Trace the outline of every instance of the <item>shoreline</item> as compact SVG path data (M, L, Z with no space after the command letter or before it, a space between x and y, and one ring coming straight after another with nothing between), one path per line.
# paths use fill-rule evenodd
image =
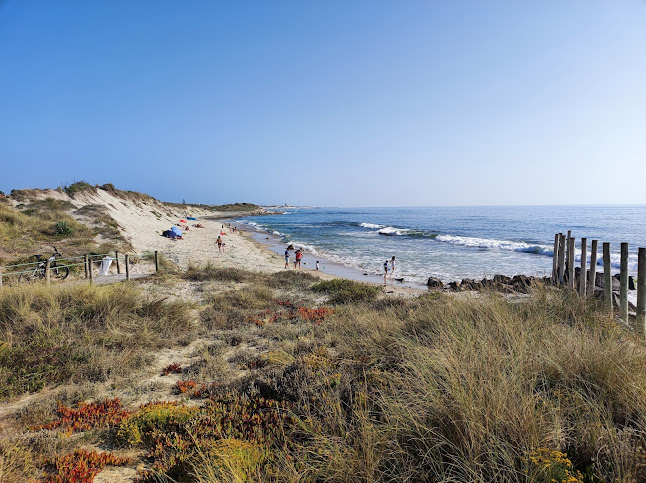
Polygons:
M378 285L384 287L383 276L368 273L362 270L328 259L324 255L314 254L305 249L303 260L303 269L315 273L327 274L335 278L342 278L360 282ZM245 233L264 250L272 255L277 256L283 261L284 251L286 244L284 240L278 235L262 230L258 230L252 225L241 222L238 228L240 231ZM385 287L389 288L408 289L422 292L426 291L426 286L415 282L400 282L389 279L388 283ZM313 268L317 260L320 262L321 269L317 271ZM293 263L293 255L290 259L290 264Z

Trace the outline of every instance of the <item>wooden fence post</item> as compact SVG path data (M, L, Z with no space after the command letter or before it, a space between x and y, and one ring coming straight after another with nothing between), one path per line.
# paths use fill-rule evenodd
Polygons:
M568 285L571 290L575 290L575 272L574 268L575 254L575 238L571 237L570 236L568 246Z
M50 269L51 261L48 259L46 263L45 270L45 277L46 283L49 287L50 283Z
M129 265L129 256L127 253L125 256L125 262L126 280L128 281L130 280Z
M158 251L155 251L154 254L155 270L157 274L159 271L159 264L158 255Z
M552 283L556 283L559 278L558 270L559 266L559 235L557 232L554 236L554 250L552 253Z
M568 266L569 268L570 252L570 248L571 230L567 230L566 243L565 264L565 270L566 270L565 274L566 278L569 273Z
M588 293L594 296L596 281L597 256L598 246L598 240L592 240L590 258L591 256L590 269L588 276Z
M87 253L86 255L85 253L84 258L85 278L86 279L88 279L88 258L89 258Z
M93 272L92 261L92 257L91 254L88 258L88 271L89 275L90 283L93 283Z
M602 246L603 248L604 279L604 304L610 310L611 314L613 307L612 292L611 261L610 260L610 242L604 242Z
M621 248L620 271L620 301L619 316L625 323L629 323L628 314L628 258L629 250L628 243L623 242L620 246Z
M587 269L587 238L581 238L581 255L580 272L579 289L579 293L582 297L586 295Z
M115 256L116 266L117 274L121 274L120 269L119 256L119 252L117 251L115 251Z
M3 278L2 273L2 269L0 266L0 290L2 290L3 283L2 276Z
M565 236L561 232L559 235L559 251L558 270L559 274L558 275L558 282L561 286L564 282L565 258Z
M638 251L638 268L637 287L636 328L639 333L644 334L646 333L646 248L640 247Z

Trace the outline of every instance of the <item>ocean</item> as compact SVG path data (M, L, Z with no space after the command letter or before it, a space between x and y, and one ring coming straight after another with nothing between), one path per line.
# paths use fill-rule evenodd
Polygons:
M592 239L599 239L599 264L601 268L601 242L611 242L613 272L618 272L620 243L629 242L629 272L637 273L637 248L646 246L646 205L634 206L525 206L503 207L426 207L404 208L333 208L291 209L283 214L242 218L236 221L250 227L258 240L270 245L281 255L287 243L304 248L309 256L304 259L313 265L315 259L322 259L322 263L338 264L374 277L383 274L383 262L396 256L396 276L414 284L424 284L430 276L446 282L468 278L479 279L497 274L510 275L547 275L551 274L554 233L571 231L577 246L577 265L580 260L580 238L588 238L588 251Z

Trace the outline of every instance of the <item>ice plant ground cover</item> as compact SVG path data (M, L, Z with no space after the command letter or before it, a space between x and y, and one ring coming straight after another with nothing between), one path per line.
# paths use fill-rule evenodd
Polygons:
M385 295L352 283L324 284L306 273L284 272L271 275L194 266L187 273L163 274L143 287L133 283L112 287L9 287L0 292L0 374L5 402L21 406L2 422L7 429L0 436L0 469L17 481L88 481L104 467L118 464L132 472L139 481L374 481L419 480L576 482L642 481L645 475L646 348L641 338L609 317L595 301L546 287L537 289L528 297L508 300L495 293L449 295L432 293L406 298ZM82 462L87 471L75 479L63 473L69 462Z

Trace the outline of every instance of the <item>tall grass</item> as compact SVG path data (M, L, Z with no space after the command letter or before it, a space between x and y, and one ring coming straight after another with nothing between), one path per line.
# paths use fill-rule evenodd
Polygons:
M565 294L542 292L524 304L510 304L492 295L477 299L436 298L415 300L404 307L378 312L369 308L350 307L337 313L329 329L336 342L335 351L343 357L317 379L324 380L337 371L345 376L328 388L305 377L300 393L322 398L317 411L304 404L312 425L304 448L320 479L342 480L342 474L356 475L356 480L459 481L524 481L531 472L529 454L542 447L565 452L590 481L642 481L646 477L644 456L646 412L646 351L642 343L616 327L608 317L597 310L595 302Z
M56 385L64 382L101 381L111 376L125 376L135 371L147 359L149 351L162 347L169 347L182 342L195 330L190 319L191 304L152 297L130 284L117 284L108 286L74 285L51 288L41 285L7 287L0 292L0 399L38 390L48 385Z

